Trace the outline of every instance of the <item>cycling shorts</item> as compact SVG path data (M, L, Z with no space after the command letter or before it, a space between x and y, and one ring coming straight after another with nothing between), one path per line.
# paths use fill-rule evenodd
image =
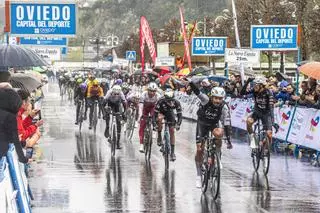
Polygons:
M196 143L200 143L202 142L204 137L209 136L209 132L214 130L215 128L219 128L219 123L211 124L206 124L202 122L198 121L197 123L196 132Z
M271 113L269 112L263 112L256 110L254 110L253 114L249 117L253 118L254 122L258 121L260 119L262 123L264 130L272 130L272 122Z

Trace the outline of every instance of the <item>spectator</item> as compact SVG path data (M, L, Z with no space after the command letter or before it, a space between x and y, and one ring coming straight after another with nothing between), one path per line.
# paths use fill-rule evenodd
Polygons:
M17 125L20 138L21 142L28 147L32 147L37 143L40 138L40 132L38 128L40 126L43 124L43 120L37 121L34 125L33 123L33 119L40 111L35 109L28 113L28 109L30 106L29 93L23 90L19 90L18 93L20 97L22 100L22 104L17 115Z
M14 144L18 157L19 161L22 163L27 163L28 159L24 155L21 144L19 138L17 128L17 124L16 115L22 103L22 102L18 94L14 90L6 88L0 88L0 158L6 155L9 148L9 144L12 143ZM0 79L3 80L3 75L0 74Z
M313 108L320 109L320 85L317 85L316 88L315 92L317 99L316 97L316 101L314 105L313 104Z
M302 81L300 86L301 92L302 95L306 95L308 88L308 82L306 81Z

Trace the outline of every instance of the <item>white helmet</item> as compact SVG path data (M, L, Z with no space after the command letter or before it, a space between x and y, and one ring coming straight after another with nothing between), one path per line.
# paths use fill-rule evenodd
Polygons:
M147 88L148 90L152 91L156 91L158 88L157 84L153 82L149 83L149 84Z
M112 87L112 93L119 94L122 92L121 86L117 85L116 85Z
M164 97L169 98L173 98L174 96L174 91L170 89L167 89L164 93Z
M140 99L140 97L141 97L139 92L135 92L133 95L133 98Z
M256 84L261 84L265 85L267 82L266 78L264 77L258 77L254 79L253 83Z
M221 87L214 87L211 91L211 96L216 97L220 97L224 98L226 94L224 89Z

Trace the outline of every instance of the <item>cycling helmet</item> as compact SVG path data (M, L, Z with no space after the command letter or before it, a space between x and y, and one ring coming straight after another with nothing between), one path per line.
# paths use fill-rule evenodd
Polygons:
M265 77L258 77L254 79L253 83L256 84L260 84L265 85L267 82Z
M75 82L75 79L74 78L70 78L70 82Z
M99 85L99 81L97 79L93 80L93 81L92 85L97 86Z
M211 96L214 97L220 97L224 98L226 94L224 89L221 87L214 87L211 91Z
M122 89L126 89L125 90L129 89L129 85L126 83L124 83L121 85Z
M115 85L120 85L124 82L120 79L118 79L115 81Z
M81 84L83 82L82 78L78 78L77 81L78 84Z
M80 86L81 90L84 91L87 89L87 84L85 83L81 83Z
M139 92L135 92L133 96L134 98L139 99L140 99L141 96Z
M164 97L167 98L171 99L174 98L174 91L170 89L167 89L164 93Z
M120 86L118 85L114 85L116 86L112 87L112 93L116 94L120 94L122 90Z
M156 91L158 87L157 86L154 82L151 82L148 86L148 88L147 86L148 91Z

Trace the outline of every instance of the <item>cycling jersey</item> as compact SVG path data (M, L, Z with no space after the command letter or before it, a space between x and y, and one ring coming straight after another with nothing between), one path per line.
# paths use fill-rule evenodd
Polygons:
M113 103L126 102L125 96L124 96L123 92L121 92L117 95L116 96L112 90L109 90L104 98L107 102Z
M144 105L144 107L152 107L150 106L154 107L156 103L159 99L160 98L160 94L157 93L152 97L149 96L148 91L145 91L144 93L143 91L140 102L142 102Z
M175 125L176 122L174 113L173 112L175 109L178 117L177 124L180 125L182 120L182 110L181 105L179 101L175 99L170 99L163 97L156 103L154 117L154 121L157 119L158 115L158 113L160 113L164 115L166 121L174 125Z
M87 96L88 98L95 97L103 97L104 93L103 95L103 91L101 87L99 86L90 86L88 87Z

